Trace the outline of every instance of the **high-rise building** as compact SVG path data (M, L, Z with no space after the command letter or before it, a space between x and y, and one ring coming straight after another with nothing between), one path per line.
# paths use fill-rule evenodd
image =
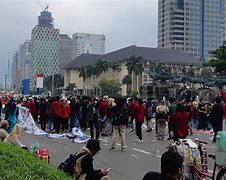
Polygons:
M25 79L30 79L30 70L31 54L31 40L26 40L24 43L19 46L19 65L20 77L21 81Z
M59 68L60 74L64 75L64 66L69 63L72 59L72 55L73 45L72 39L66 34L60 34L59 37Z
M44 76L48 76L59 73L59 29L55 29L51 21L46 23L39 21L39 24L32 29L31 38L31 51L32 49L31 58L31 79L32 79L31 83L31 87L33 88L35 87L35 83L34 82L37 74L43 74ZM39 20L43 18L44 19L46 13L50 15L49 17L47 18L52 19L51 15L48 11L44 10L44 12L41 12L41 17L39 17Z
M96 34L78 33L76 33L72 35L73 43L73 59L81 55L82 54L104 54L105 52L105 37L104 35Z
M13 58L11 66L11 85L12 90L16 91L14 92L19 92L20 90L20 81L19 76L20 78L19 67L18 63L19 61L19 55L18 51L13 54Z
M219 47L222 43L224 39L225 27L225 0L158 0L158 47L162 48L179 49L184 51L198 58L203 59L210 56L208 52Z

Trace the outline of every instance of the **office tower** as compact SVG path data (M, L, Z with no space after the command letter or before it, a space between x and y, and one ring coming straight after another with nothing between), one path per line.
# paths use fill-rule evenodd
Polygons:
M72 35L73 43L73 59L81 55L82 54L104 54L105 52L105 37L104 35L96 34L78 33L76 33Z
M68 64L72 59L72 55L73 43L71 38L66 34L60 34L59 37L59 68L60 74L64 75L64 66Z
M179 49L184 51L192 55L201 59L206 58L210 56L208 52L217 48L221 45L224 39L225 23L225 4L224 0L158 0L158 47L163 48L175 49Z
M42 74L46 77L55 74L59 73L59 29L55 29L52 22L54 22L49 20L52 19L51 14L51 13L46 10L45 9L42 13L41 11L41 17L39 17L39 24L32 29L31 38L31 51L32 49L31 58L31 74L32 78L31 85L33 89L35 87L35 83L36 75L38 74ZM48 14L48 21L45 22L44 19L46 18L46 14Z

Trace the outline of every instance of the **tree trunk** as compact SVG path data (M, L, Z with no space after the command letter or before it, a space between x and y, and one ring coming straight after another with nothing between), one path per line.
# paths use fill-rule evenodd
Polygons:
M134 74L132 70L132 85L131 90L134 90Z
M136 85L136 90L139 91L138 88L139 90L138 85L138 78L139 78L137 74L136 76L136 82L137 80Z

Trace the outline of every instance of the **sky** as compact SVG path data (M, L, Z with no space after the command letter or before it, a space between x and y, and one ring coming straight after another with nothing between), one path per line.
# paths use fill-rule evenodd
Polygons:
M60 29L60 33L67 34L71 37L73 33L79 32L103 34L106 36L105 48L107 53L133 44L138 46L149 47L157 47L157 32L158 10L158 0L0 0L0 78L0 87L3 83L4 79L4 74L7 73L7 60L12 60L13 54L19 49L19 45L23 43L27 39L31 39L31 30L36 24L37 26L38 16L44 7L48 4L49 6L49 10L52 14L54 18L54 24L55 28Z

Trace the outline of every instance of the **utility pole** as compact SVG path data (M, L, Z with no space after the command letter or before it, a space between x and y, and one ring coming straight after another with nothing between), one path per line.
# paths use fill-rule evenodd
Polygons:
M52 81L51 90L51 95L53 98L54 88L54 74L52 74L52 79L51 83Z

